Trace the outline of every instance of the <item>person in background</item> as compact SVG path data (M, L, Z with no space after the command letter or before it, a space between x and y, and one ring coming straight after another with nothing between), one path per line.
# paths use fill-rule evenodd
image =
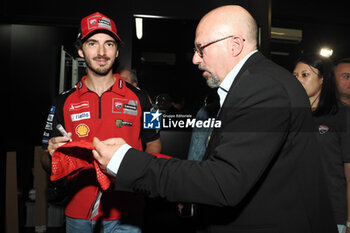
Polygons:
M124 68L120 70L119 73L121 77L124 81L129 83L136 87L139 90L140 94L149 99L149 100L153 107L153 104L151 98L148 93L144 89L140 89L138 86L138 79L136 70L128 68ZM152 106L151 110L153 108Z
M119 73L123 80L131 84L136 87L138 86L138 81L137 74L136 70L132 69L124 68L122 69L121 69Z
M202 160L205 153L208 138L211 132L212 128L210 127L195 127L192 131L191 139L189 148L188 157L186 157L190 160ZM219 97L215 89L209 92L205 97L204 101L204 105L200 108L196 115L196 120L204 121L210 118L216 118L219 107L220 107L219 102Z
M145 151L151 152L160 152L161 146L159 135L155 130L143 130L141 121L143 113L151 108L151 104L148 99L141 95L139 90L132 85L126 82L117 74L113 74L112 67L119 53L122 42L118 35L114 21L101 13L97 12L82 18L79 36L75 44L79 55L84 58L87 66L87 75L83 77L74 88L61 94L54 100L54 104L51 108L44 132L43 144L47 146L48 153L43 155L42 162L47 169L51 169L51 156L57 148L69 142L70 138L61 135L55 126L62 124L74 142L84 141L92 142L93 137L109 138L114 137L122 137L136 148L142 150L142 142L146 145ZM95 168L85 167L68 175L69 201L65 208L66 222L66 233L91 233L95 232L114 233L141 233L141 218L144 201L142 196L124 192L116 192L113 187L102 191L97 180ZM74 160L74 156L68 160Z
M324 151L322 161L323 161L334 213L339 233L350 233L350 152L349 109L336 100L336 87L334 78L333 65L331 61L316 54L306 54L299 58L294 69L293 74L300 82L303 86L309 98L315 125L316 134L319 141L319 145Z
M286 233L337 232L320 156L321 151L313 132L312 117L307 96L297 79L293 78L290 72L267 59L257 49L257 24L249 12L237 5L227 5L212 10L201 19L197 27L194 42L195 48L192 61L201 70L209 85L218 87L218 93L220 100L220 109L216 120L221 122L221 126L213 130L204 156L202 161L181 160L174 158L169 160L153 158L148 154L133 148L120 138L112 138L104 141L94 138L94 157L103 171L116 177L115 190L138 191L150 197L162 197L174 202L197 204L198 230L215 233L230 232L269 233L273 232Z
M345 58L338 60L335 64L335 77L337 88L338 99L345 105L350 106L350 58Z

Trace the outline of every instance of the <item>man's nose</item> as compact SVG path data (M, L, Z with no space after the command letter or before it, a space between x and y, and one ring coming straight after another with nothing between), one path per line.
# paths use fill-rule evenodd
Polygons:
M102 45L101 44L98 48L98 55L105 55L105 47Z
M196 65L198 65L202 60L202 59L198 52L196 51L194 51L193 58L192 59L192 63Z

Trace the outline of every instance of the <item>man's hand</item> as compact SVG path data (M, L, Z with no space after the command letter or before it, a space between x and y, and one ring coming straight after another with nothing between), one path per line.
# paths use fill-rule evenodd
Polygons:
M60 137L54 137L49 140L48 149L48 151L52 157L53 152L59 147L65 144L70 141L70 138L62 136L58 136ZM72 135L73 134L69 132L68 134L71 138Z
M126 142L121 138L111 138L104 141L100 141L98 138L94 137L93 142L93 144L95 148L92 152L95 159L98 163L102 171L107 172L107 166L114 154L122 145L126 144Z

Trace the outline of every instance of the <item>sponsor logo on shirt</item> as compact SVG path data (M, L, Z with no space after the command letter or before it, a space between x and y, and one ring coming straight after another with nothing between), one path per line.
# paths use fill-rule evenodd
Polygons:
M114 105L116 109L117 110L121 110L121 109L123 105L121 102L115 102Z
M52 130L53 128L52 127L52 123L48 122L46 122L46 124L45 129L48 130Z
M42 141L43 144L48 144L49 142L49 138L43 138Z
M132 126L132 123L131 122L127 122L120 119L116 119L115 122L116 122L116 126L117 128L121 128L123 126Z
M75 129L75 133L80 137L87 137L89 134L90 130L88 126L89 125L84 124L80 124L78 125L77 125Z
M138 112L137 106L138 102L137 100L132 100L116 98L113 98L112 101L112 112L115 113L122 113L136 116Z
M83 113L76 114L72 114L71 117L72 122L78 121L86 119L90 119L91 118L90 113L91 112L81 112Z
M319 125L319 132L320 134L324 134L328 132L329 131L329 127L325 125Z
M129 102L125 104L124 105L124 113L127 114L136 116L137 114L137 103L139 103L135 100L129 100Z
M47 120L47 121L52 122L54 117L54 115L53 114L49 114Z
M113 98L112 101L112 113L120 113L122 112L123 104L123 103L127 101L127 99Z
M71 111L80 110L85 108L89 108L89 101L81 101L83 102L75 103L71 103L71 105L69 109L69 111Z
M55 106L52 106L50 110L50 114L54 114L55 112Z

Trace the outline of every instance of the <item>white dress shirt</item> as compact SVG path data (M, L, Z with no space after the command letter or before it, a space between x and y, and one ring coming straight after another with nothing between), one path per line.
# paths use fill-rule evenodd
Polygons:
M256 50L254 50L246 56L229 72L221 83L217 91L218 94L220 99L220 106L221 108L223 104L229 90L237 75L249 57L256 52L258 51Z

